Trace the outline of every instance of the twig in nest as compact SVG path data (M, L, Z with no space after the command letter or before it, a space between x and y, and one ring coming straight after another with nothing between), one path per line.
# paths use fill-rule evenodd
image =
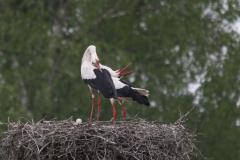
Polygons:
M46 116L37 122L37 123L41 123L40 122L44 121L47 116L46 114Z
M175 125L181 122L181 120L189 114L196 106L196 105L192 107L190 111L189 111L179 119L174 123Z
M179 105L178 107L180 115L180 119L181 117L181 111Z
M135 137L144 141L155 142L163 142L170 141L172 140L167 140L157 141L153 141L145 139L139 137L134 134L131 133L129 129L129 125L127 123L127 128L130 134Z
M10 124L12 119L9 117L8 118L8 123Z

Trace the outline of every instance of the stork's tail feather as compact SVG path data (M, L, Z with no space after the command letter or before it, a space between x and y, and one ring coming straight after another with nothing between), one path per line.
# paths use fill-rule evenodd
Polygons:
M129 93L130 97L134 100L132 101L136 101L140 104L143 104L147 106L150 106L150 104L147 97L149 95L149 91L145 90L146 89L134 88L130 88Z
M149 91L145 89L138 88L134 88L132 87L133 90L137 90L138 91L140 95L148 97L149 95Z

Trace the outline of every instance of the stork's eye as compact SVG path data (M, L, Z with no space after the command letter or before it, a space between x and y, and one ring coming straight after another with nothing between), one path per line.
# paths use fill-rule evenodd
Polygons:
M92 64L94 64L93 61Z

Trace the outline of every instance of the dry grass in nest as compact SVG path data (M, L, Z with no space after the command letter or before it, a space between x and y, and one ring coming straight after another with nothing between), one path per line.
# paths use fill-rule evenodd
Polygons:
M91 160L100 159L120 159L151 159L155 160L160 159L178 159L191 159L191 157L197 157L201 155L195 145L197 133L189 131L186 127L183 117L173 124L165 124L155 121L150 122L140 119L134 119L130 121L100 122L94 122L90 127L88 122L76 125L71 119L60 121L48 121L43 119L37 123L31 122L22 123L20 119L17 123L11 122L1 125L7 125L9 129L1 134L2 138L0 146L0 157L7 159L17 160L49 159L68 160L87 159Z

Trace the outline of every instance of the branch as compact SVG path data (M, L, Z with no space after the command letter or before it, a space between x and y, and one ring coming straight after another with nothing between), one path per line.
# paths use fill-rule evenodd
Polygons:
M173 124L176 125L176 124L181 122L180 121L190 113L196 106L197 105L193 106L191 110L189 111L178 120Z

